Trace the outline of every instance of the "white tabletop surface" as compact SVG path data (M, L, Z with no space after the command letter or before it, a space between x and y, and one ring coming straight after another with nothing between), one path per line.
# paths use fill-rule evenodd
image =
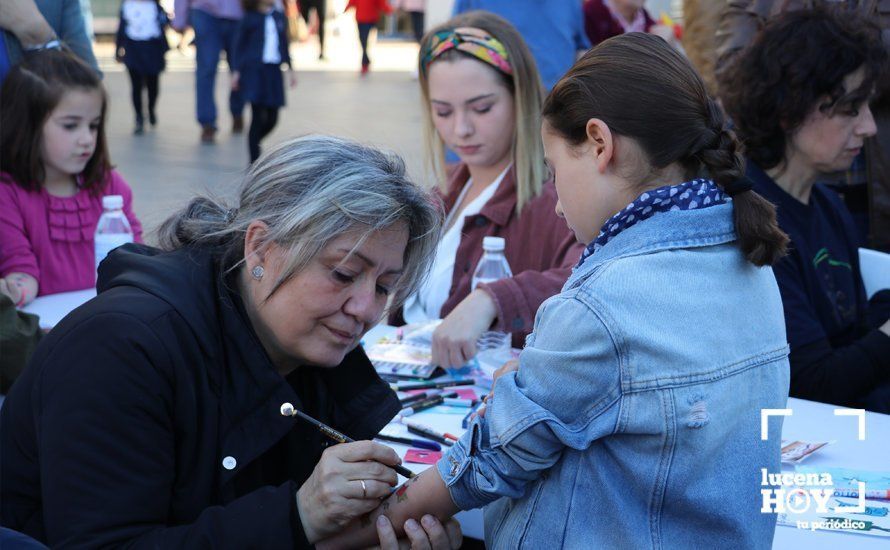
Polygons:
M890 416L874 413L865 413L865 441L858 440L858 419L854 416L835 416L834 411L837 407L820 403L791 398L786 406L792 410L792 415L784 418L783 440L834 441L806 459L801 465L810 468L845 468L872 471L890 471ZM778 524L772 548L779 549L805 548L811 550L847 548L852 549L888 548L888 538L822 530L811 531ZM410 418L436 429L460 435L465 431L460 426L463 415L434 412L446 408L436 408L418 413ZM458 513L457 518L460 522L465 536L482 539L484 535L481 509ZM368 332L364 339L368 345L394 332L392 327L379 326ZM411 436L405 427L397 423L392 423L383 431L387 433ZM387 443L403 457L409 446ZM414 472L424 471L429 466L405 463ZM793 467L782 466L784 471L793 471ZM477 388L477 394L486 391Z
M810 468L845 468L872 471L890 471L890 416L874 413L865 413L865 440L858 440L858 418L851 416L836 416L834 406L791 398L787 403L793 414L784 419L783 440L834 441L805 460L803 465ZM779 525L776 529L773 547L777 549L805 548L812 550L847 548L855 549L888 548L888 538L827 531L812 531ZM36 299L24 309L41 316L41 327L50 328L59 322L68 312L95 296L95 289L78 291L45 296ZM419 413L411 418L438 430L461 435L464 431L460 426L463 415L437 412L448 408L437 408ZM466 536L483 539L482 513L479 509L459 513L457 517ZM367 333L363 341L369 345L394 332L393 327L379 325ZM384 431L396 435L409 435L405 426L392 422ZM392 447L403 457L409 446L392 443ZM429 466L405 463L407 467L416 472L424 471ZM484 389L476 388L478 394L484 393Z
M47 295L37 297L22 309L26 312L38 315L40 327L44 329L50 329L60 322L69 312L96 296L95 288Z
M846 468L867 471L890 471L890 416L871 412L865 412L865 440L859 441L858 436L858 418L854 416L838 416L834 414L835 406L792 398L788 403L788 408L792 409L792 416L785 418L783 429L783 440L835 441L807 458L801 465L813 469ZM868 535L820 530L812 531L779 524L776 529L773 548L780 549L805 548L809 550L818 550L890 548L890 539ZM793 468L783 468L784 471L793 471Z

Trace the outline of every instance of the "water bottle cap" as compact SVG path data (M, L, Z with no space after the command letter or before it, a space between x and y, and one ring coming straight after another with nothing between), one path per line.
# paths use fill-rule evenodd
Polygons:
M123 206L123 197L120 195L107 195L102 197L102 203L103 209L110 210L117 209L121 209Z
M483 251L503 251L505 247L505 239L501 237L487 236L483 238Z

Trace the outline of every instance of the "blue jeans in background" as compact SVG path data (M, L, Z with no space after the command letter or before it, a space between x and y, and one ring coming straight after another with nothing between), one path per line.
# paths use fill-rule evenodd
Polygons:
M362 51L362 66L366 66L370 65L370 59L368 55L368 43L370 32L376 25L372 23L358 23L358 30L360 43Z
M232 58L236 32L239 21L235 20L219 18L197 9L191 9L190 20L195 33L195 39L197 63L196 74L196 96L197 118L202 125L216 127L217 111L214 98L215 82L220 53L225 50L228 63ZM231 91L229 98L229 109L233 116L241 116L244 106L244 101L239 91Z

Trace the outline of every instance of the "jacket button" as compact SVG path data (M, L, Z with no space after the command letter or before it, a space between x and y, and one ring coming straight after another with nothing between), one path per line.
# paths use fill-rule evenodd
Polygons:
M236 467L237 463L236 459L232 456L228 456L223 459L222 464L224 468L228 470L232 470Z

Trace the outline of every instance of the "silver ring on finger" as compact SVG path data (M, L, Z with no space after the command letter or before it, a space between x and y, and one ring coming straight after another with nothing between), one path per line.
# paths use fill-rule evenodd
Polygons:
M367 499L367 489L366 484L364 480L360 479L359 481L360 481L362 489L362 497L363 499Z

